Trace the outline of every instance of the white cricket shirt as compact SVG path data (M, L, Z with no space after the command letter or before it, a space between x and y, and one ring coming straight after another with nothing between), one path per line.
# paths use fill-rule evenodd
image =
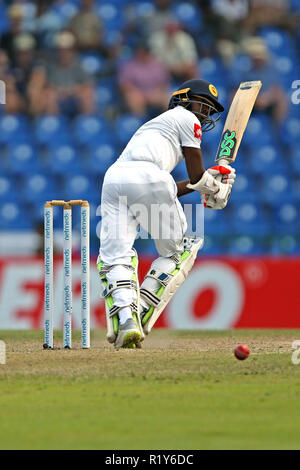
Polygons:
M200 122L192 112L187 110L181 106L176 107L161 114L155 118L149 121L139 128L133 136L120 156L117 162L132 161L145 161L154 163L162 170L171 172L178 163L184 158L182 152L182 147L189 147L200 148L202 133Z

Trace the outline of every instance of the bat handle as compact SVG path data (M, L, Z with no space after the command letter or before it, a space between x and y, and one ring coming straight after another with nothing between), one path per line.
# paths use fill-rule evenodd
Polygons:
M230 163L225 159L220 159L216 162L217 164L218 165L227 165ZM222 179L222 175L220 174L216 176L216 180L219 181L223 180Z
M228 165L231 163L227 162L229 161L223 158L219 159L216 163L218 165Z

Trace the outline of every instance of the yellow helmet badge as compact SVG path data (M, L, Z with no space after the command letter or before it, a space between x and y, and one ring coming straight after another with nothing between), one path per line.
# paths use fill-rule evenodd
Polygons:
M210 84L209 86L209 90L211 94L215 97L217 97L218 96L218 92L216 88L213 84Z

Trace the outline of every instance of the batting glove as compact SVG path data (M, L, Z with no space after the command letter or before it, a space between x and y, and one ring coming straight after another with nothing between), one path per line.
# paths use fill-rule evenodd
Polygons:
M232 185L227 183L225 184L220 181L208 171L205 171L201 179L197 183L193 184L190 183L186 185L189 188L200 192L201 196L205 194L211 197L214 202L218 202L218 208L222 208L226 206L231 190ZM220 173L216 170L212 170L217 172L218 175Z
M207 170L209 174L210 174L214 177L218 177L218 181L220 181L224 184L228 184L233 185L236 177L236 172L235 168L234 168L229 165L219 165L211 167Z
M232 185L234 184L236 176L236 172L234 168L229 165L218 165L207 169L208 173L215 177L219 181L226 185L229 185L230 189L228 192L226 200L217 200L214 196L207 193L202 193L201 198L203 205L207 208L218 210L223 209L227 204L230 196Z

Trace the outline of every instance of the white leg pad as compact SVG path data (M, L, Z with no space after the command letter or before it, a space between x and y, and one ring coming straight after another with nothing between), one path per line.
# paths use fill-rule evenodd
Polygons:
M185 239L185 251L182 253L180 261L172 272L168 271L163 272L156 269L159 263L155 263L160 259L154 261L141 286L140 291L141 299L151 306L146 314L142 316L142 324L145 335L149 333L159 317L173 296L186 279L196 259L198 251L203 245L203 238L197 239ZM156 289L154 291L150 286L150 280L155 282Z
M125 307L130 307L137 322L143 338L144 340L144 335L139 315L138 316L140 298L138 276L138 259L136 255L132 259L132 266L117 265L105 267L99 256L97 261L97 265L101 280L103 290L102 295L105 299L105 305L107 329L107 339L110 343L114 343L117 337L119 324L118 311Z

